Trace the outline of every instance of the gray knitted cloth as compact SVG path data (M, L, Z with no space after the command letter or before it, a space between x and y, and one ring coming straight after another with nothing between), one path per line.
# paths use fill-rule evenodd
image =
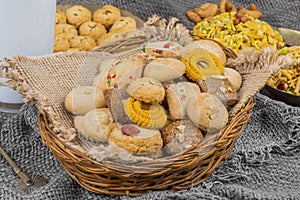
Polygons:
M228 159L202 184L183 191L172 191L168 190L153 192L134 199L236 199L300 199L300 108L287 105L269 98L268 93L264 91L255 96L255 106L252 112L250 120L237 142L233 151ZM51 152L43 143L37 125L37 111L34 105L24 105L19 114L0 113L0 141L1 145L16 163L26 172L37 172L44 175L48 179L48 183L43 189L35 191L28 195L19 195L14 188L17 177L1 155L0 158L0 199L79 199L130 199L126 197L119 197L96 194L83 189L69 177L53 156ZM127 9L145 20L154 13L166 18L170 16L177 17L191 29L192 24L188 22L184 14L185 10L193 8L206 1L176 0L164 0L160 1L150 0L106 0L97 3L102 4L111 4ZM233 1L236 5L254 3L263 11L264 15L263 19L275 27L285 27L300 30L299 16L300 8L300 2L289 0L284 1L278 0L269 1L253 0L241 0L237 2Z

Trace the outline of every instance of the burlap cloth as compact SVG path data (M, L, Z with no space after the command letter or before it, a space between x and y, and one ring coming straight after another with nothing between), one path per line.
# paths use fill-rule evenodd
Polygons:
M269 94L264 90L255 96L256 104L252 112L250 121L239 138L231 155L212 176L202 184L183 191L160 191L147 194L135 199L300 199L300 108L287 105L269 98ZM0 199L127 199L127 197L118 197L95 194L82 188L66 174L60 165L54 158L48 148L43 143L37 125L37 111L34 105L24 105L19 114L0 113L0 140L3 147L17 164L26 172L37 172L44 175L49 181L45 188L24 196L17 193L14 188L16 176L3 158L0 156ZM168 0L159 1L151 0L140 1L126 0L117 0L115 1L102 1L98 4L112 4L129 10L134 14L139 16L144 20L156 13L165 18L169 16L178 17L187 27L192 28L192 23L188 22L184 14L185 10L193 8L206 1L198 2L194 1ZM299 16L300 6L299 1L262 1L256 0L249 1L245 0L237 2L233 1L236 5L243 4L256 3L265 15L263 19L275 27L285 27L300 30ZM62 2L79 2L77 1L58 1Z

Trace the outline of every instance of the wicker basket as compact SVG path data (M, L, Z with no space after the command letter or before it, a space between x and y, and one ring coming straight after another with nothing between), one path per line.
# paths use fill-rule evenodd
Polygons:
M10 85L22 94L26 102L35 102L39 110L38 117L38 123L42 138L44 142L51 150L56 159L59 161L67 173L79 184L84 188L90 191L97 193L113 195L124 195L132 197L138 196L152 191L169 189L176 190L186 189L199 184L207 179L221 164L230 154L234 146L235 142L242 132L250 117L251 111L254 105L253 97L257 91L262 88L267 80L276 70L273 63L266 63L264 64L272 66L266 70L266 67L258 70L251 70L247 67L239 69L243 72L243 85L240 91L240 100L232 110L228 124L219 133L208 136L200 143L190 148L183 153L133 164L123 164L116 162L105 160L99 162L89 156L76 148L72 144L83 142L77 137L62 140L61 136L53 122L58 119L63 122L65 118L72 117L66 110L62 118L58 118L55 114L55 110L63 110L63 102L64 96L57 97L56 93L61 93L61 90L70 91L70 88L66 88L65 82L64 71L58 65L61 63L74 63L74 69L69 69L75 74L81 69L76 67L80 59L85 61L85 67L87 67L92 63L99 61L99 53L103 57L108 56L112 56L105 53L91 52L79 53L56 54L39 58L16 57L6 61L10 64L6 68L7 73L4 75L12 79ZM53 85L53 90L51 94L44 94L45 86L43 85L46 80L41 80L37 74L42 73L47 78L47 73L53 72L54 67L58 76L63 76L63 80L53 77L59 82L57 87ZM236 66L244 61L235 62L236 54L222 45L227 55L232 61L231 65ZM150 30L163 31L172 25L162 26L159 21L152 20L154 28ZM113 51L116 45L126 46L126 41L120 41L104 48L107 51ZM175 26L173 20L174 29L171 30L171 36L178 37L177 31L186 32L182 30L182 25ZM60 102L56 106L51 105L53 98L58 98ZM50 65L43 71L36 66L41 66L44 65ZM88 71L84 76L91 76L92 72ZM262 60L258 60L257 63L265 63ZM266 60L275 60L267 57ZM261 55L260 59L265 59ZM166 35L170 39L170 35ZM133 44L129 42L129 46ZM255 80L256 84L252 84ZM86 55L89 55L88 60Z

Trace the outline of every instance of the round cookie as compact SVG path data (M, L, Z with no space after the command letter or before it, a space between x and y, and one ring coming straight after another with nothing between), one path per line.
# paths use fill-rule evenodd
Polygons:
M93 49L96 45L96 43L94 39L88 36L76 36L71 39L70 40L70 44L71 48L77 48L83 51L89 51Z
M121 17L121 12L118 8L111 5L105 5L100 9L98 9L94 12L93 17L93 21L101 23L105 28L109 28L114 24L117 19Z
M224 70L224 75L229 81L232 85L234 90L237 91L239 90L242 84L242 78L241 74L237 71L231 68L229 68L225 67Z
M165 91L163 85L158 81L152 78L147 77L143 77L136 80L132 81L126 90L131 96L138 100L142 101L146 103L155 104L162 102L165 96Z
M188 104L187 109L187 113L192 122L196 125L202 130L208 133L216 133L219 131L227 124L228 120L228 112L226 108L218 98L217 96L209 94L210 93L200 93L196 99L191 99Z
M106 106L103 91L100 90L92 86L79 86L77 87L72 89L67 95L64 102L65 108L70 112L74 114L81 115L83 115L92 109L97 108L101 108Z
M68 23L74 25L75 27L79 27L82 23L93 20L92 19L92 14L90 10L80 5L76 5L71 7L66 10L66 15Z
M67 23L67 21L66 16L64 12L58 9L56 9L55 19L55 23L58 24L63 24Z
M198 81L205 78L210 77L213 75L219 75L223 74L224 67L217 57L211 53L206 50L202 49L193 49L182 55L181 61L185 63L186 67L186 74L188 78L194 81Z
M79 30L79 34L83 36L88 36L94 39L96 39L102 37L106 34L106 30L104 26L101 24L96 22L90 21L86 22L84 22L84 23L80 25Z
M102 108L98 109L93 109L88 112L83 116L76 116L74 119L74 124L79 134L80 134L84 137L92 141L101 142L107 142L111 131L112 131L112 129L116 127L110 112L109 112L108 108Z
M163 140L162 142L161 134L158 130L154 130L148 129L135 125L124 125L113 129L110 135L109 139L109 143L113 143L119 147L124 149L131 153L139 154L152 153L157 151L161 149L163 145Z
M196 99L197 97L200 93L200 89L197 84L189 82L178 82L178 83L166 85L166 97L168 105L171 118L176 120L177 119L184 119L186 115L186 111L187 107L188 104L191 99Z
M55 27L55 31L54 29L55 35L55 36L59 36L63 37L67 39L69 39L73 38L78 35L78 31L77 30L73 25L67 24L56 24Z
M110 29L110 33L111 32L117 33L122 32L136 29L136 22L134 18L128 17L119 17L114 23L111 27Z
M194 125L191 121L187 120L179 120L181 121L176 121L171 123L167 125L163 128L161 130L162 137L166 151L167 153L171 154L175 154L183 151L189 148L194 144L199 143L203 140L203 136L199 128Z
M70 47L70 45L69 40L63 37L59 36L55 36L54 39L54 47L53 51L56 52L60 52L67 51Z
M144 76L152 78L157 80L161 82L163 82L181 77L185 72L186 68L185 64L179 60L178 59L170 58L161 58L154 60L147 65L144 70Z

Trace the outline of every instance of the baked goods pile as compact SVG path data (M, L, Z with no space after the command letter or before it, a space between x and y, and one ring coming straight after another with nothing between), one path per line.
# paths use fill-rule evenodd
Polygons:
M160 152L164 155L171 155L183 152L201 142L206 135L215 134L225 127L228 121L228 113L230 109L238 100L238 92L242 83L242 78L239 72L233 69L225 67L226 61L226 56L222 48L212 40L196 40L184 46L172 41L161 41L144 44L142 53L119 60L115 60L106 67L100 69L92 85L80 86L73 89L65 98L65 107L69 112L74 114L74 125L78 133L87 139L105 144L113 144L135 155L147 155L153 153Z
M110 5L105 5L92 13L89 9L81 5L74 5L64 11L57 9L56 12L55 37L54 40L54 52L71 51L89 51L96 47L104 44L108 41L112 42L113 41L119 39L121 33L131 34L135 34L135 32L131 33L129 32L136 30L137 26L134 18L127 16L122 16L120 9L114 6Z

